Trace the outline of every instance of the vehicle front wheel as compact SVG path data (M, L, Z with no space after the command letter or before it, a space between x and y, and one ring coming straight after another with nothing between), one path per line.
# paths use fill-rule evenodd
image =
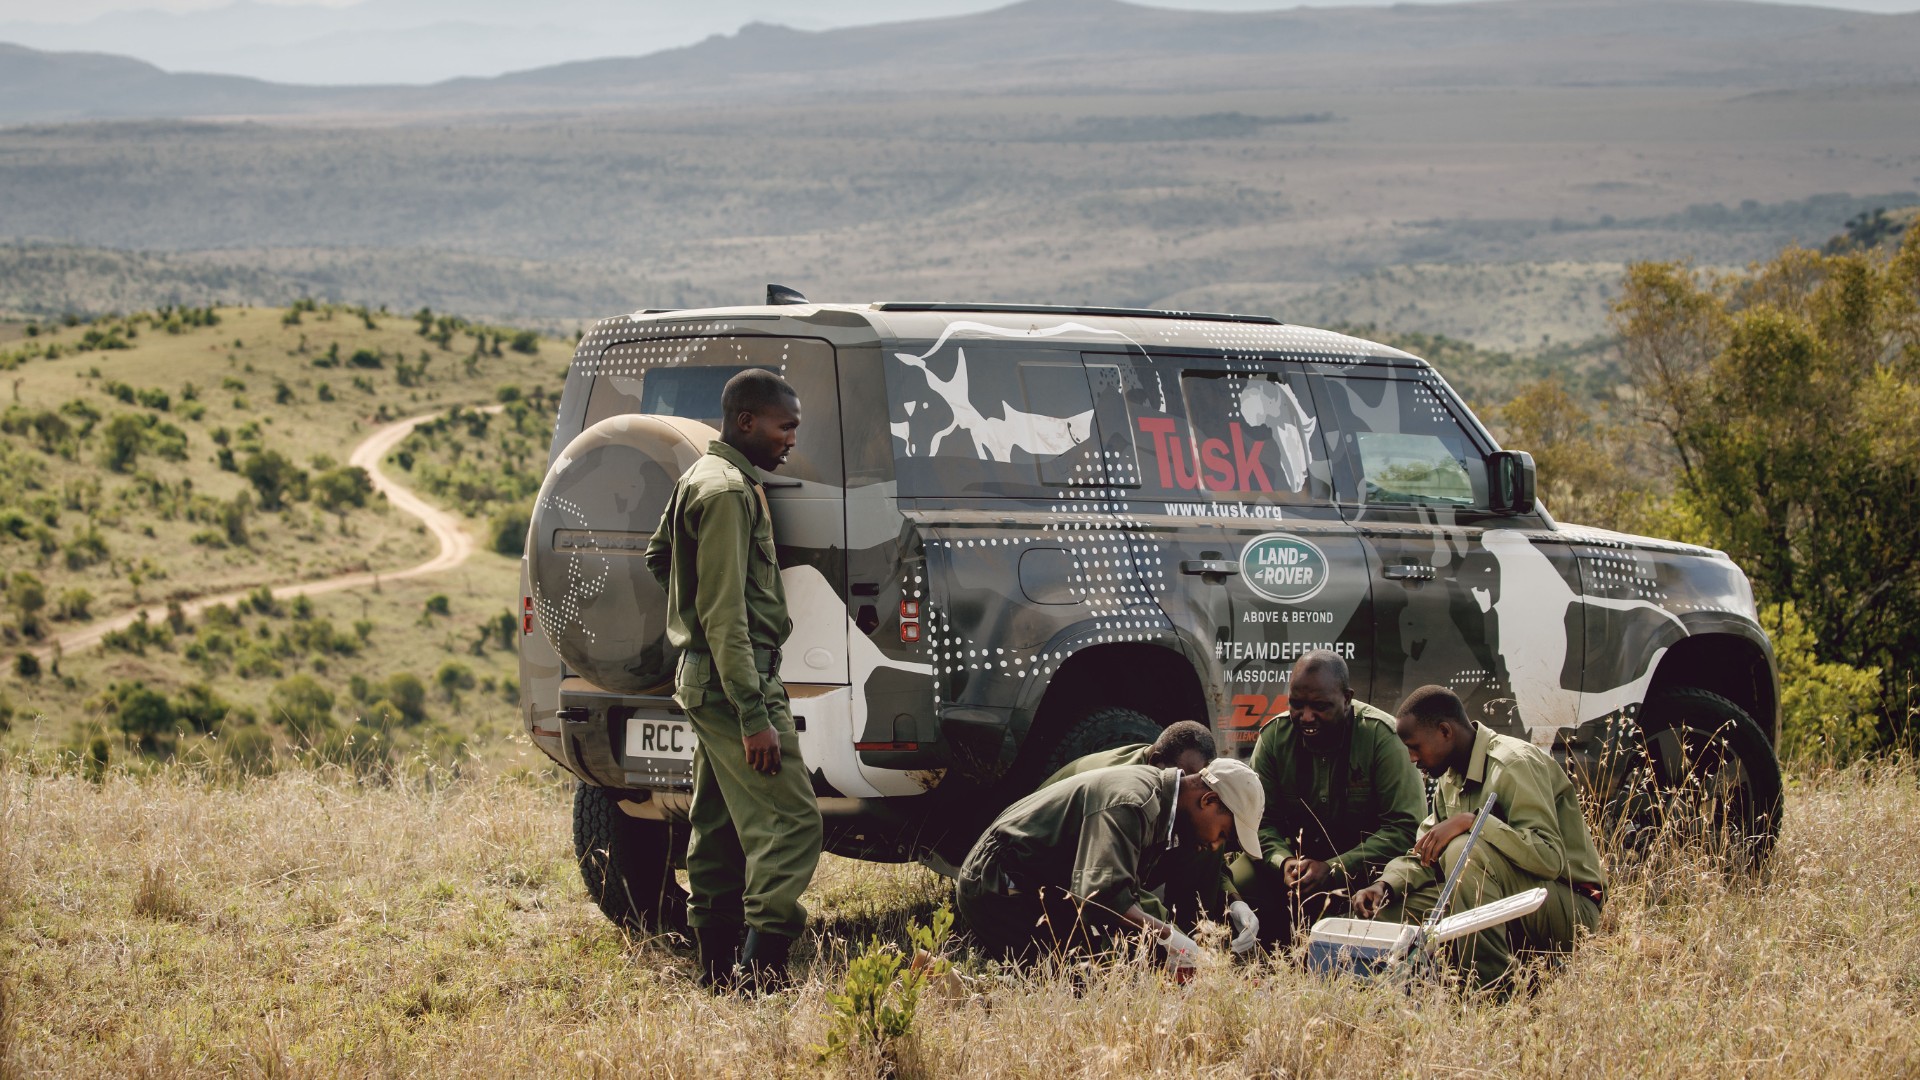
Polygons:
M1664 836L1721 847L1737 865L1754 865L1766 857L1780 829L1784 782L1773 746L1745 709L1723 696L1695 688L1678 688L1655 695L1642 706L1638 719L1640 737L1633 745L1619 785L1609 800L1609 823L1628 850L1645 850L1655 837Z
M608 918L632 932L686 932L687 894L674 875L675 828L666 822L632 818L621 809L608 791L582 783L576 785L573 819L575 853L587 891Z

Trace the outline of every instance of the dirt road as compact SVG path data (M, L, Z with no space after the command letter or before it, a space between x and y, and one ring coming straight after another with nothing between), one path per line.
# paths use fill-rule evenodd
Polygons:
M354 448L348 462L366 469L376 491L384 495L393 509L419 519L440 544L438 554L423 563L399 570L358 572L330 578L274 586L271 593L279 599L308 596L441 572L459 566L474 552L474 539L466 533L458 516L434 506L383 474L379 466L384 456L419 424L442 416L444 410L401 420L378 429ZM167 616L166 604L131 610L56 636L33 649L43 662L51 657L56 642L64 655L96 645L108 633L130 626L143 612L155 622ZM211 605L238 601L254 590L243 589L183 601L182 608L190 617ZM480 410L498 413L499 405Z

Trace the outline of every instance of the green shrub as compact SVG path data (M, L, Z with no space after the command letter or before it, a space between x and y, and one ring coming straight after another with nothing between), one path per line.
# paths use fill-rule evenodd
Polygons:
M310 676L299 673L275 685L268 697L269 715L283 724L296 739L310 743L323 731L333 726L332 714L335 696Z
M397 707L409 725L421 723L427 718L425 706L427 694L425 685L418 677L410 673L396 673L386 680L383 697Z
M451 703L457 702L461 692L472 689L475 685L475 677L471 669L465 665L454 661L447 661L442 664L435 674L435 683L445 700Z
M221 729L223 723L234 711L232 705L217 694L211 687L204 683L193 683L186 687L171 700L170 705L176 718L186 723L195 731L206 733Z
M423 608L425 614L445 616L450 615L450 600L446 594L434 594L425 601Z
M154 751L175 732L177 718L170 702L160 694L142 685L129 682L112 684L107 696L111 702L116 726L145 750Z
M260 726L238 726L221 733L221 749L227 761L243 774L265 776L274 770L275 744L271 733Z
M525 507L516 507L502 512L494 517L490 525L493 550L502 554L517 557L524 555L526 537L530 522L530 513Z
M387 732L364 724L356 724L349 727L329 729L312 744L312 756L320 762L338 766L360 777L378 773L391 766L393 747L392 738Z
M947 974L951 964L941 957L953 924L953 913L944 906L934 913L928 927L911 920L908 926L911 956L895 945L872 938L864 950L851 960L841 991L826 995L830 1010L826 1044L814 1048L822 1063L860 1047L878 1053L886 1076L897 1072L899 1055L912 1030L920 996L931 979Z
M1781 689L1779 750L1784 759L1817 759L1839 764L1864 756L1879 746L1881 670L1819 661L1814 634L1791 602L1763 608L1760 621L1773 641Z
M102 431L103 439L102 462L110 471L125 472L137 461L139 455L146 446L146 427L139 416L131 414L119 414L108 421Z
M83 620L89 617L89 610L94 597L87 589L79 587L71 587L62 591L55 605L56 618L68 620Z

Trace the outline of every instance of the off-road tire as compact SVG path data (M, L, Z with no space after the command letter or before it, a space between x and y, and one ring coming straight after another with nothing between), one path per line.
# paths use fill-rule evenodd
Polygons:
M574 848L587 892L611 921L634 933L686 932L687 894L674 875L675 827L665 822L636 819L623 812L606 790L582 783L576 785L573 818Z
M1779 833L1783 802L1783 778L1773 746L1751 716L1733 700L1695 687L1661 691L1644 703L1638 715L1639 738L1623 785L1608 801L1608 825L1627 849L1643 850L1664 833L1682 840L1701 840L1712 850L1724 849L1734 866L1752 867L1765 859Z
M1162 731L1162 725L1143 713L1124 707L1107 707L1087 714L1067 729L1044 760L1044 770L1036 780L1043 780L1071 762L1087 755L1121 746L1156 740Z

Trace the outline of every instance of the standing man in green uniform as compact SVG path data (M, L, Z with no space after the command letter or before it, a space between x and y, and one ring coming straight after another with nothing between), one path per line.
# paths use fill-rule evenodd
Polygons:
M750 369L732 377L722 391L723 435L679 480L644 558L668 594L668 642L682 650L674 693L696 731L688 858L689 918L698 944L703 986L730 986L738 964L761 989L784 985L790 947L806 923L800 897L811 881L822 847L822 821L800 750L784 686L778 678L780 648L791 628L760 471L776 470L790 455L800 421L799 396L785 380L764 369Z
M1293 916L1298 910L1307 922L1343 907L1336 891L1370 881L1392 858L1408 850L1425 807L1424 785L1395 734L1393 717L1353 697L1347 663L1333 651L1317 650L1304 655L1290 671L1288 711L1263 725L1250 761L1265 789L1265 811L1260 830L1263 859L1232 859L1234 887L1254 907L1265 943L1288 944L1295 929Z
M975 844L960 870L956 898L958 915L978 946L989 954L1024 960L1055 951L1109 952L1127 932L1146 931L1160 943L1176 967L1192 967L1198 948L1184 933L1143 911L1138 897L1157 876L1167 854L1188 848L1219 852L1233 846L1257 856L1262 791L1250 768L1235 760L1220 759L1193 775L1149 765L1125 765L1093 770L1041 789L1005 809Z
M1571 782L1559 764L1535 745L1469 722L1459 697L1445 687L1425 686L1411 693L1398 712L1397 731L1413 762L1436 780L1432 812L1422 824L1412 852L1392 860L1378 881L1353 897L1354 912L1361 918L1422 920L1436 903L1446 875L1458 861L1475 816L1490 792L1498 797L1451 904L1459 912L1538 887L1548 889L1548 899L1538 911L1464 939L1458 953L1478 987L1496 987L1510 970L1514 944L1531 951L1560 952L1571 947L1578 931L1596 928L1604 898L1604 874Z

